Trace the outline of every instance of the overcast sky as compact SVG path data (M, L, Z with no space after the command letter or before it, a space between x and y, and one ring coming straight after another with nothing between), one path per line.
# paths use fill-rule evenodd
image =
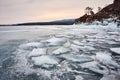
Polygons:
M95 12L98 6L103 7L107 5L112 3L114 1L112 0L0 0L0 24L5 24L14 23L25 22L48 21L63 19L66 19L77 18L83 15L84 13L84 11L85 7L89 6L94 8L94 10Z

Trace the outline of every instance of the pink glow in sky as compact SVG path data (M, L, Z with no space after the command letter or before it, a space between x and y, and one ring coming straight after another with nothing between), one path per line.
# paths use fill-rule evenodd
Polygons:
M66 19L77 18L83 15L84 13L84 11L85 7L89 6L94 8L94 10L95 12L98 6L103 7L107 5L112 3L114 1L112 0L0 0L0 24L6 24L22 22L27 22L50 21L62 19Z

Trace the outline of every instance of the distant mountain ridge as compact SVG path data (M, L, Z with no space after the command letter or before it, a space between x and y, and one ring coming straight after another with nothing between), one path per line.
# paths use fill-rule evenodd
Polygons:
M15 24L13 24L18 26L21 25L70 25L74 24L75 20L76 19L62 19L64 20L59 20L47 22L33 22L25 23Z
M57 20L48 22L32 22L20 23L14 24L4 25L0 25L1 26L21 26L34 25L71 25L75 23L75 19L65 19L61 20Z

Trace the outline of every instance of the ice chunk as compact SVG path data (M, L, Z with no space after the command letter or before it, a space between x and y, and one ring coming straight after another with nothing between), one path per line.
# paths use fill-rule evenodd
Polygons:
M59 48L51 53L55 54L61 54L70 52L72 50L69 48L62 47L60 48Z
M119 33L117 32L108 32L108 34L113 35L119 35Z
M97 54L96 52L96 59L103 64L107 66L109 65L109 68L111 66L119 68L120 66L114 61L112 59L111 55L103 52L102 54L102 52L98 52Z
M110 48L111 51L117 54L120 54L120 47L116 48Z
M32 43L28 43L21 45L20 44L20 48L26 49L31 48L36 48L37 47L42 48L46 46L46 44L45 43L37 42L30 42Z
M56 38L54 37L48 40L47 41L49 46L60 46L64 44L67 40L64 38Z
M104 69L100 69L97 67L91 67L88 69L96 73L100 74L104 74L109 72L109 71Z
M119 44L117 42L113 41L106 41L108 44L112 45Z
M89 62L81 64L79 65L83 68L85 68L95 67L99 64L95 61L91 61L93 62Z
M104 74L109 71L105 69L107 68L101 66L98 62L94 61L91 62L87 62L87 63L80 64L81 68L85 68L90 70L91 71L96 72L94 73ZM99 67L100 66L102 68L104 69L100 69ZM99 65L99 66L98 66L98 65Z
M91 39L87 39L87 41L92 42L97 42L99 40L95 38Z
M67 35L60 34L59 35L55 35L55 37L61 38L62 37L69 38L70 39L76 36L72 35L69 35L65 34Z
M71 46L71 42L69 41L67 41L64 45L64 47L70 47Z
M79 52L81 50L86 52L87 51L92 51L96 50L94 47L90 46L80 46L72 44L71 47L71 49L77 52Z
M84 44L78 40L74 40L73 43L73 44L81 46L85 45Z
M77 52L79 52L82 47L74 44L71 44L70 48L74 51Z
M31 51L29 55L28 53L28 57L33 57L43 55L47 53L47 49L45 48L40 48L36 49L33 49L32 52Z
M59 63L59 60L51 56L43 55L45 56L33 57L32 58L32 59L34 63L35 66L39 66L45 68L49 68L53 67Z
M87 50L91 51L96 50L94 47L90 46L84 46L84 49Z
M98 21L95 21L91 23L94 25L101 25L102 23Z
M65 59L70 61L73 62L77 62L81 63L93 61L93 59L87 56L79 55L68 54L64 54L59 57L65 58Z
M99 79L102 80L117 80L115 75L111 74L109 75L104 75L103 78Z
M83 80L85 79L81 76L79 75L75 77L76 79L74 80Z
M108 23L107 21L103 21L103 24L101 24L105 26L109 24Z

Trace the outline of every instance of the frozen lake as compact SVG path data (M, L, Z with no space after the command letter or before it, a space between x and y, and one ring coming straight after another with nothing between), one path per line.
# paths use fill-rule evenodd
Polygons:
M67 25L41 26L0 26L0 80L120 80L120 29L117 28L113 25L109 26L93 25L86 25L81 24L81 25Z

